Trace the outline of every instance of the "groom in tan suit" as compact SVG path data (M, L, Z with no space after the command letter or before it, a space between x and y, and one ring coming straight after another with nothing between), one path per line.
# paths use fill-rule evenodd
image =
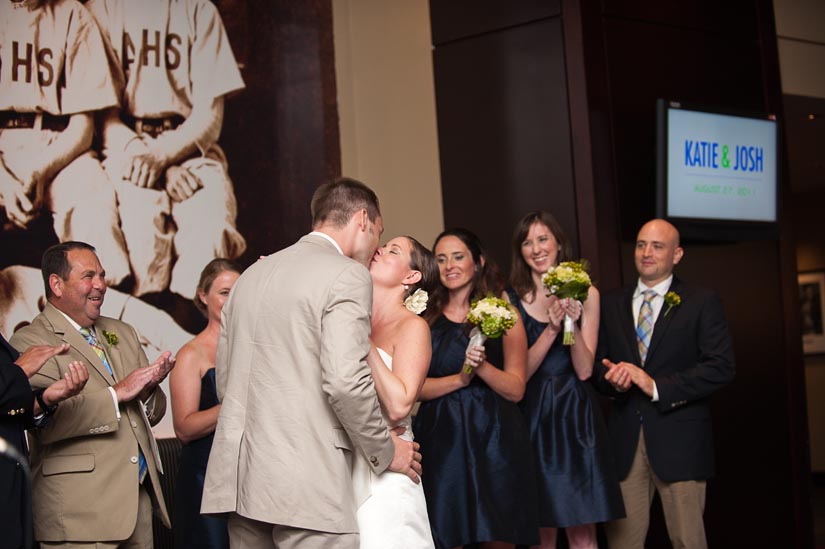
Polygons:
M35 538L45 547L127 547L152 548L152 508L154 504L165 525L170 526L159 483L160 461L150 426L161 420L166 408L165 394L157 386L173 367L174 360L167 350L150 366L134 329L122 321L99 316L106 290L105 273L92 246L81 242L66 242L51 247L43 255L42 270L48 303L31 324L17 331L9 342L21 353L33 345L70 345L69 352L52 357L30 380L33 389L46 387L65 376L72 361L81 361L88 366L89 378L81 393L64 401L55 409L44 406L50 417L45 427L33 430L30 434ZM95 347L86 338L94 339Z
M417 483L421 469L417 443L405 442L389 431L382 417L370 372L365 360L369 350L372 283L366 266L376 249L383 226L376 194L359 181L344 179L322 185L314 194L311 207L314 231L287 248L257 262L241 275L224 307L216 364L217 388L222 404L206 476L202 506L203 513L228 513L232 549L268 547L309 549L358 547L357 506L352 479L352 461L363 455L377 474L387 469L404 473Z

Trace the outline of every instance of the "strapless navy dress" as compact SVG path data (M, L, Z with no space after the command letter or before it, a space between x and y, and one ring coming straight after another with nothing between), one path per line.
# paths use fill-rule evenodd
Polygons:
M415 438L421 445L423 472L422 479L433 536L437 547L444 548L485 541L499 541L529 545L539 543L535 481L536 475L526 427L517 404L503 399L476 376L468 386L436 399L422 402L414 423ZM432 326L432 357L428 377L441 377L458 373L463 366L470 325L453 322L442 316ZM503 368L503 352L501 339L485 343L488 362L499 368Z
M540 366L528 382L524 399L519 403L528 425L538 475L536 483L539 491L539 520L542 527L563 527L602 522L624 517L625 513L619 482L613 461L604 420L590 384L580 380L574 371L569 347L564 346L560 335L552 345ZM530 316L514 291L509 290L510 301L517 305L526 329L529 348L548 325Z
M200 515L200 509L206 469L214 435L213 433L182 446L176 485L173 525L176 548L198 548L229 549L229 542L227 523L225 519ZM201 389L199 410L208 409L218 404L215 379L215 369L211 367L201 379Z

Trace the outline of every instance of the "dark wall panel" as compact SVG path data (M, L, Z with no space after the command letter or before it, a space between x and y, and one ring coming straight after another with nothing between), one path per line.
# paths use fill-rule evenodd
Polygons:
M638 20L671 27L689 28L724 34L730 37L750 39L756 36L758 14L757 5L753 0L730 0L723 2L711 0L693 0L686 2L681 2L654 0L602 0L603 12L606 17Z
M507 270L510 261L509 246L512 229L518 218L531 209L546 209L554 213L573 239L577 243L564 66L560 20L546 19L435 47L434 61L445 227L464 226L479 234L495 259Z
M521 0L514 2L507 0L492 0L481 2L474 0L430 0L430 13L433 44L437 45L472 36L523 24L545 18L559 15L560 11L559 0Z
M605 21L604 28L608 74L610 84L617 181L621 207L622 230L624 238L633 238L641 220L652 218L655 213L655 102L658 97L702 105L760 112L765 108L759 50L756 41L736 41L727 36L630 20L609 18Z

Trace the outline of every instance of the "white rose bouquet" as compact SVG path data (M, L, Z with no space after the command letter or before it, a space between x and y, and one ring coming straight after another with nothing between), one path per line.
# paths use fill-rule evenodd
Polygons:
M516 321L516 313L509 303L503 299L490 295L484 298L473 301L467 316L467 321L475 325L470 333L470 340L467 350L476 345L483 345L488 338L493 339L500 338L506 331L514 326ZM472 373L472 366L464 365L464 373Z
M550 295L554 295L561 299L571 298L583 303L587 298L591 282L587 269L586 262L565 261L551 268L542 276L542 283L548 290ZM573 322L569 315L565 315L564 324L563 345L571 345L575 343L573 331Z

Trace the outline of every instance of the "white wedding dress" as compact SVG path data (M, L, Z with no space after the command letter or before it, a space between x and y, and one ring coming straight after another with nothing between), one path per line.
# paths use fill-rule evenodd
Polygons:
M362 492L359 501L363 501L357 512L361 549L407 549L434 548L422 484L416 484L403 474L388 471L375 475L362 455L355 463L356 491ZM405 426L406 432L399 437L412 442L411 418L409 416L395 426ZM378 349L380 355L388 368L392 370L392 357L382 350Z

